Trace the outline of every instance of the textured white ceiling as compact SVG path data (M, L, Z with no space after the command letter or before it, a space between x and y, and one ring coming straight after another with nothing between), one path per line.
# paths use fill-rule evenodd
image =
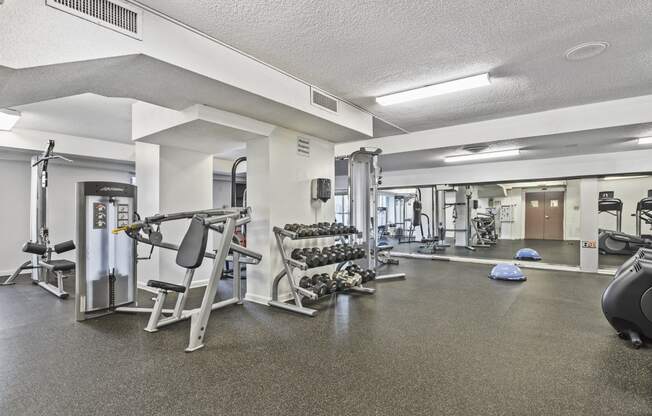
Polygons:
M42 130L57 133L114 141L131 143L131 105L135 100L120 98L112 98L88 93L73 96L60 98L14 107L17 110L21 111L21 118L15 128Z
M492 161L517 160L526 160L570 156L575 155L618 152L652 147L652 145L644 146L638 144L636 138L652 136L652 123L642 124L599 129L552 135L525 138L487 143L489 147L484 151L496 151L506 149L518 148L522 151L519 156L515 157L495 159ZM444 157L470 153L459 147L448 147L435 149L381 155L379 163L383 170L387 171L431 168L455 165L463 165L483 163L489 163L493 160L484 160L451 164L444 163Z
M399 0L390 1L306 0L196 0L192 2L169 0L140 0L145 4L200 30L264 61L357 104L405 129L413 131L605 100L652 93L652 2L644 0L521 0L447 0L425 1ZM376 106L373 97L490 70L493 77L492 87L387 107ZM575 44L592 40L609 41L612 46L602 55L585 61L569 62L564 59L564 52Z

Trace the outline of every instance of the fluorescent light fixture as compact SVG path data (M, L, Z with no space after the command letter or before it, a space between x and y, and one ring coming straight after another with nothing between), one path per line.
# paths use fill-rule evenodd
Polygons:
M402 188L398 189L386 189L380 190L380 192L397 194L401 195L402 194L415 194L416 192L416 188Z
M603 181L620 180L635 179L646 178L649 176L642 175L638 175L636 176L610 176L602 178Z
M446 94L470 89L490 85L489 73L486 73L478 75L459 79L410 90L392 94L376 97L376 102L384 106L389 105Z
M451 163L477 160L517 156L521 153L519 149L511 149L509 150L498 151L490 152L484 152L468 154L464 155L448 156L443 159L447 163Z
M641 145L648 145L652 144L652 136L648 137L646 137L638 138L638 144Z
M0 109L0 130L9 131L13 129L13 128L20 118L20 112L12 110L4 109Z

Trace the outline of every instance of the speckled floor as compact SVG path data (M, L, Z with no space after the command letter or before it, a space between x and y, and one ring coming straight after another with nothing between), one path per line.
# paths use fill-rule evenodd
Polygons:
M73 300L61 301L24 281L15 287L0 287L0 415L310 415L652 415L652 349L634 350L616 336L600 313L600 295L610 279L604 276L530 270L528 282L512 284L487 280L488 266L401 259L400 270L408 272L408 280L375 283L377 295L342 296L319 303L320 314L314 319L251 303L215 312L210 320L205 349L191 354L184 353L190 324L182 323L153 334L142 331L147 316L115 315L82 323L73 322Z

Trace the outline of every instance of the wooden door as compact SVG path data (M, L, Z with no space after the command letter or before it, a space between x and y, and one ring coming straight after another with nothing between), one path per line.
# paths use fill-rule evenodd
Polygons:
M543 239L550 240L563 240L564 208L564 191L545 191L544 212L544 232Z
M525 218L525 239L544 239L545 215L545 192L530 192L525 194L526 203Z

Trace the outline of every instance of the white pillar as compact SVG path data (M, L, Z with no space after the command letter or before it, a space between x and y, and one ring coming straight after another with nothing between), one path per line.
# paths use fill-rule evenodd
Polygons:
M597 245L599 221L598 214L598 180L595 178L586 178L580 180L580 205L581 209L580 220L580 234L581 238L580 245L580 267L582 271L589 272L595 272L598 270L599 254Z
M135 157L137 196L137 204L138 212L142 218L159 213L160 201L159 195L160 183L160 145L139 142L135 142ZM137 261L137 271L138 281L145 284L147 280L152 279L158 280L159 272L159 250L153 250L151 260ZM148 256L150 251L150 246L143 244L138 244L138 257L142 258Z
M455 202L457 204L461 204L453 207L456 211L457 217L452 228L462 231L455 231L455 246L464 247L467 245L467 235L466 228L467 226L466 187L462 186L457 187Z
M169 213L213 208L213 156L208 154L160 145L136 142L136 182L138 189L138 213L143 217L159 213ZM152 259L139 262L138 273L139 283L143 284L150 279L160 280L180 284L183 279L184 272L175 262L176 252L162 249L155 249ZM174 221L169 223L164 223L161 229L163 234L164 241L176 244L180 243L188 226L188 221ZM199 283L209 278L211 261L206 261L195 273L194 282ZM149 254L149 246L140 245L139 257ZM213 240L209 238L208 251L213 247Z
M310 157L297 154L297 133L277 127L269 137L247 141L247 187L248 203L252 209L252 221L247 230L247 244L249 248L263 255L263 260L259 265L247 267L247 300L265 304L271 299L271 288L273 279L282 268L281 260L272 230L273 226L283 227L287 223L299 223L310 224L323 221L334 222L334 202L332 197L327 203L312 203L310 199L310 180L316 178L329 178L334 185L334 143L310 137ZM283 283L279 291L279 299L284 299L289 292L287 285ZM312 242L302 241L303 246L310 246Z

